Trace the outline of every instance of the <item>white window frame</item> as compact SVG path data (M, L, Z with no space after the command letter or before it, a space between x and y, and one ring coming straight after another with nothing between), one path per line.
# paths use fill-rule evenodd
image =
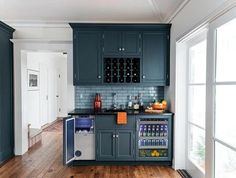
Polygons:
M189 81L190 75L190 66L189 59L190 61L190 56L189 52L190 48L204 41L205 39L207 42L207 28L204 28L196 35L191 39L189 39L186 43L187 60L186 61L186 74L187 72L186 79L186 117L186 136L187 144L186 157L198 170L202 172L202 176L204 176L205 172L205 171L191 160L189 154L190 143L189 142L190 132L190 128L191 126L198 127L196 128L203 130L206 134L206 129L194 123L189 120L189 114L188 110L189 104L189 87L192 86L205 86L206 88L206 80L205 83L190 83L190 79ZM205 138L206 140L206 136L205 134ZM187 164L186 166L188 166ZM207 64L207 61L206 62Z
M208 132L206 132L206 147L209 149L206 149L206 169L208 170L206 173L206 177L212 178L215 177L215 142L217 142L226 147L236 152L236 148L235 148L228 144L223 141L220 140L215 137L215 90L217 85L236 85L236 81L234 82L217 82L215 81L216 77L216 66L217 54L216 56L217 50L217 33L216 35L217 28L236 18L236 7L235 7L225 14L215 20L209 24L209 28L207 48L209 52L208 51L207 58L207 72L208 70L207 77L207 91L205 91L209 94L207 95L206 110L209 112L206 112L206 128L208 128Z

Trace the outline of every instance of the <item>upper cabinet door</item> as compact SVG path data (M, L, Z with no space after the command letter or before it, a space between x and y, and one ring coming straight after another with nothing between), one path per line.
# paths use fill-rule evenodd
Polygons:
M141 34L138 32L132 31L134 32L130 31L131 32L126 31L128 32L123 32L122 39L122 51L123 55L128 56L138 56L141 52L140 42L141 40Z
M101 83L102 79L101 78L101 52L100 54L101 48L101 33L97 31L77 31L74 35L74 83L75 85L92 84L97 84Z
M142 67L142 71L143 75L141 76L142 78L142 82L147 84L149 83L161 86L162 84L163 86L169 83L167 82L168 76L168 72L167 68L168 62L168 43L169 37L166 32L144 32L143 35L143 54Z
M103 35L103 46L104 56L136 56L140 54L141 52L140 43L141 39L141 35L139 32L131 31L127 31L123 32L119 31L105 31Z
M103 34L103 52L105 56L117 56L121 54L122 50L121 37L122 33L119 31L105 31Z

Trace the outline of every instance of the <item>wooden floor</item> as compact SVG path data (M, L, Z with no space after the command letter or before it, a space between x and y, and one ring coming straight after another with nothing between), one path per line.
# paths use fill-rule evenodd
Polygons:
M22 156L18 156L12 159L0 167L0 178L36 178L34 177L45 178L50 177L57 178L61 178L65 177L72 178L137 178L181 178L181 176L175 171L169 167L159 166L81 166L71 167L63 166L62 159L62 130L54 129L52 131L49 129L43 132L42 143L37 145L32 149Z

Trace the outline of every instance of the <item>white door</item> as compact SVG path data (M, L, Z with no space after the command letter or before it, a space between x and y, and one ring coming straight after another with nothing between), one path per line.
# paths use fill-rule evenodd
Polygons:
M41 63L40 64L40 113L41 127L49 122L48 117L48 108L49 110L48 101L48 70L47 66Z
M188 54L187 71L187 130L186 159L186 170L192 177L197 178L201 178L205 177L205 133L206 135L205 128L205 117L206 95L206 36L206 32L205 31L187 42L188 49L187 52Z

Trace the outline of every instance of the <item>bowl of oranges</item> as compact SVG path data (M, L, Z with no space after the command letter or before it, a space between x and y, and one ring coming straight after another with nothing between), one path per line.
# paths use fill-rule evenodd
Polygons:
M167 101L163 99L162 100L156 101L152 104L152 109L155 110L166 110L167 108Z

